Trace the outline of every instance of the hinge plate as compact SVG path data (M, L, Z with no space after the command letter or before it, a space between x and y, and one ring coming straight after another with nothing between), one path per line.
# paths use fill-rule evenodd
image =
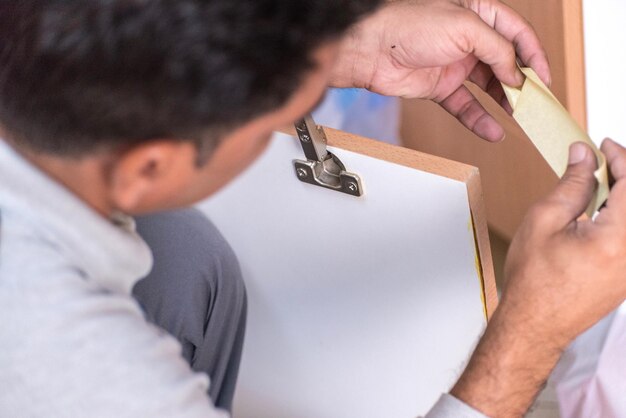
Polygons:
M311 116L308 115L295 124L297 135L308 160L294 160L294 167L297 178L303 182L359 197L363 195L363 187L359 175L345 171L345 167L339 158L326 149L327 140L323 129L315 124Z

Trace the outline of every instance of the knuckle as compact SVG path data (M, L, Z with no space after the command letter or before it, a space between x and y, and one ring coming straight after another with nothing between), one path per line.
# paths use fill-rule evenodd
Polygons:
M459 36L456 40L457 45L464 53L473 53L475 45L476 39L482 36L483 27L481 19L474 13L466 9L460 9L455 12L454 20L458 22L463 22L460 33L463 36Z
M503 42L504 52L506 54L511 58L511 57L515 59L516 57L516 52L514 44L510 42L506 41L507 42Z
M593 173L584 171L586 172L571 172L562 178L561 183L571 188L586 188L590 186L595 180L594 179Z
M620 177L624 176L626 173L626 151L620 151L621 155L617 156L610 162L610 166L611 170L615 176Z
M553 192L550 198L555 205L566 207L571 207L575 201L576 202L583 198L588 199L595 188L596 181L593 175L588 176L570 175L561 180L559 187Z
M617 151L617 156L618 160L622 162L622 163L626 162L626 148L625 148L620 145L618 143L616 147L615 147Z

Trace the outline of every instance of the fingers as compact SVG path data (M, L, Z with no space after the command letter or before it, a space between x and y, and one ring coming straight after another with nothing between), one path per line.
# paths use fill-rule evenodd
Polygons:
M512 114L513 110L508 102L504 91L500 83L493 73L489 66L481 62L478 62L468 78L468 79L492 97L494 101L504 108L507 113Z
M601 147L601 151L605 154L609 169L615 180L615 183L611 189L605 208L601 210L598 216L597 221L601 223L607 222L612 222L613 219L623 223L624 214L626 211L626 149L613 141L609 139L605 139Z
M626 178L626 149L608 138L603 141L601 147L601 151L605 154L610 171L616 181Z
M536 208L539 217L544 221L546 227L556 231L564 228L573 222L584 213L590 202L597 184L594 174L597 164L595 155L588 145L579 142L570 146L569 165L564 175L553 192L539 203Z
M551 82L550 68L546 53L536 33L528 21L510 7L496 0L497 1L471 1L470 6L480 17L487 24L508 41L514 45L516 54L520 59L524 65L533 68L544 83L549 86ZM506 83L506 80L496 73L499 79Z
M491 142L499 142L504 138L505 132L501 126L483 107L465 86L461 85L457 90L440 103L443 108L455 117L465 126L481 138Z
M507 39L478 17L475 19L468 19L467 37L468 36L466 49L481 61L490 66L493 72L498 79L508 85L519 87L523 84L525 78L517 66L516 57L516 52L511 41Z

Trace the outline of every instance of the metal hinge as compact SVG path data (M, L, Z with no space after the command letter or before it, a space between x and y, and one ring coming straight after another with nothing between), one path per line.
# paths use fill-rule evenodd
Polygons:
M360 177L352 173L346 172L345 167L338 157L327 150L327 141L326 136L322 128L316 125L311 116L307 115L295 124L296 131L307 160L294 160L294 165L297 177L303 182L323 187L355 196L363 195L363 189Z

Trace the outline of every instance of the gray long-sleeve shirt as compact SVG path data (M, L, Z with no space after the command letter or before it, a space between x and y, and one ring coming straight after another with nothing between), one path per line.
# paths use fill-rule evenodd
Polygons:
M147 245L135 234L131 219L120 217L113 221L101 217L70 192L30 164L0 139L0 371L0 416L91 417L224 417L225 413L214 408L206 394L209 377L192 372L182 357L180 346L173 338L146 322L140 308L131 295L132 286L150 270L152 259ZM458 417L483 418L481 414L449 395L444 395L428 416L432 418Z

